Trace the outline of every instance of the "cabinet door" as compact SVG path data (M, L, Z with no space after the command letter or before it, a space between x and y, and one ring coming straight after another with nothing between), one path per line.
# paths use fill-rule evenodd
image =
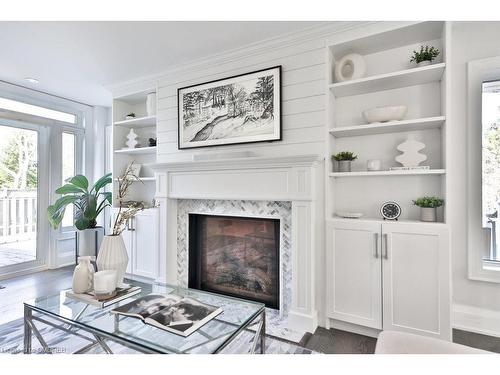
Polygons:
M382 329L382 306L380 240L381 224L375 222L347 220L338 220L328 222L327 247L327 271L328 275L327 298L329 317L351 323L378 329Z
M158 233L157 229L158 218L157 209L147 209L139 213L134 217L132 230L133 230L134 243L133 250L133 267L132 271L134 275L136 275L148 278L154 278L158 275L156 271L158 263L157 254L158 256Z
M396 330L409 332L441 338L447 340L451 340L450 283L450 264L448 230L444 224L393 223L383 223L382 228L383 272L383 326L384 330Z

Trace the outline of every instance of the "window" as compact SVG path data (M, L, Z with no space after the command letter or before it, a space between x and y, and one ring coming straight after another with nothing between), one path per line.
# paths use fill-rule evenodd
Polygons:
M76 116L73 114L50 109L13 100L0 97L0 108L6 110L23 113L36 116L64 122L72 124L76 124Z
M482 97L482 226L489 230L489 256L485 257L488 262L500 262L500 252L498 246L500 245L499 224L498 218L500 206L500 80L483 82Z
M62 183L64 184L65 180L75 175L76 169L75 156L76 152L75 145L75 134L64 132L62 134ZM73 227L73 222L74 210L72 205L69 205L66 209L62 222L62 227Z

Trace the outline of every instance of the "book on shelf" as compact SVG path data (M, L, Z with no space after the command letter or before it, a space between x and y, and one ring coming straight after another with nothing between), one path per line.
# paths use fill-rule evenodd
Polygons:
M414 167L391 167L390 169L391 171L408 170L430 170L430 166L416 166Z
M175 294L163 295L158 295L152 294L137 299L129 303L112 310L111 313L137 318L142 320L144 323L184 337L188 336L221 313L222 308L206 304L190 297L183 297Z
M81 293L74 293L72 289L65 291L66 297L86 303L97 307L102 308L112 305L118 302L138 294L141 292L141 287L137 286L128 286L125 288L117 288L116 294L108 298L98 298L93 292Z

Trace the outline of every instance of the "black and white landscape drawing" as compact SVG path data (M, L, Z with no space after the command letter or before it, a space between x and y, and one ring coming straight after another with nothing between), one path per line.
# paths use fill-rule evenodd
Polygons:
M281 66L265 70L189 87L178 89L179 143L179 149L265 141L281 140L280 95L280 76Z

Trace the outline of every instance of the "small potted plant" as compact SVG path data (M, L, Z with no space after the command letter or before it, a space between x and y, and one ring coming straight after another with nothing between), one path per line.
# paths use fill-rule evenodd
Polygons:
M441 206L445 203L443 199L436 197L432 197L426 196L413 200L413 204L421 208L420 220L426 222L436 222L436 208Z
M351 152L347 151L343 151L331 156L333 160L337 161L338 168L338 172L351 172L351 163L352 161L357 159L359 157L358 156Z
M420 52L418 52L414 50L410 62L413 62L417 64L418 67L423 66L430 65L436 58L440 53L440 51L432 46L425 45L427 46L421 46L420 48Z

